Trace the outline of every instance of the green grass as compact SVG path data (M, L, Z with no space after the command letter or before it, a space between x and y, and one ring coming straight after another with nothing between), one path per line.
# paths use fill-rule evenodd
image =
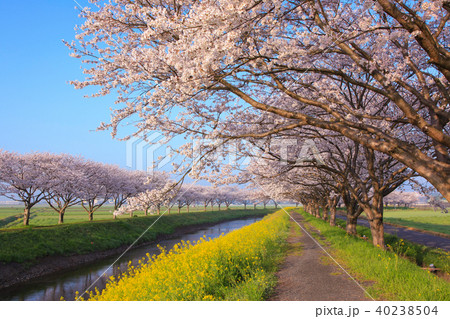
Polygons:
M47 256L82 254L116 248L126 244L130 244L155 221L158 216L144 216L135 218L124 218L116 220L97 220L92 222L70 223L62 225L48 226L30 226L25 228L0 230L0 262L19 262L32 261L37 258ZM211 212L201 212L178 214L164 214L139 241L143 242L155 240L158 235L173 233L176 228L182 226L216 222L259 214L263 215L274 211L274 209L240 210L234 209L229 211Z
M56 225L58 222L58 213L49 207L43 206L36 206L31 210L30 223L31 226L43 226ZM5 228L23 228L23 207L0 207L0 229ZM68 209L64 217L64 223L67 224L88 221L88 215L81 206L75 206ZM94 213L94 220L109 220L113 219L113 207L109 206L103 206ZM191 207L189 212L203 212L204 208L202 207ZM136 211L133 215L140 216L144 216L144 212L140 211ZM129 215L123 215L118 217L118 219L125 219L130 218ZM171 213L176 214L177 212L177 208L172 206ZM183 213L187 212L186 207L183 207L181 211ZM241 209L243 208L234 206L230 209ZM208 212L212 211L210 206L207 209ZM216 206L213 211L219 211ZM248 209L253 209L252 207L248 206ZM220 209L225 210L225 206ZM164 212L165 208L160 211Z
M393 252L408 259L420 267L426 267L433 263L438 268L447 273L450 273L450 262L449 253L439 248L433 248L407 241L394 235L385 233L385 243L389 248ZM367 227L357 225L357 233L361 236L365 235L370 241L372 237L369 227ZM337 224L338 224L345 228L345 221L341 220L337 220Z
M10 224L15 222L18 218L21 218L18 216L22 216L23 212L23 208L21 207L0 207L0 228L3 228Z
M327 223L310 215L305 213L301 210L296 210L302 213L307 223L320 231L321 235L329 242L332 253L347 269L351 273L361 281L366 281L367 290L375 299L384 300L450 300L450 283L422 269L417 265L422 262L426 264L431 260L439 267L448 268L449 254L440 250L426 248L406 242L394 236L388 235L385 241L393 247L385 251L378 249L368 242L356 237L347 235L344 229L331 226ZM357 232L370 238L370 231L365 227L358 226Z
M384 212L384 220L390 223L424 230L437 232L445 234L450 235L450 214L444 214L439 211L428 210L418 209L386 209Z

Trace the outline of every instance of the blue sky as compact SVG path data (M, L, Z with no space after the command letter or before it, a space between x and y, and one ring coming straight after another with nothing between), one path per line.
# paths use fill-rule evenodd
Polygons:
M75 35L74 27L83 23L78 17L79 11L75 9L76 3L72 0L44 0L38 1L26 0L24 1L1 1L0 8L2 15L0 21L1 38L0 55L0 149L21 152L42 151L77 154L93 160L126 166L125 143L113 140L108 132L99 132L95 130L101 121L108 122L110 117L109 107L114 107L114 97L94 98L83 98L90 91L84 90L75 90L67 81L83 78L80 61L69 56L70 50L62 43L62 39L69 41L73 40ZM87 0L76 0L83 6L88 6Z

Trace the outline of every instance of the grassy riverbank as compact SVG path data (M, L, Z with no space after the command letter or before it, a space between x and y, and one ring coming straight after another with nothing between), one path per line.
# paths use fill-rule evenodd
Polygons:
M264 215L275 211L274 209L234 210L215 212L201 212L178 214L165 214L155 223L159 216L139 217L115 220L86 222L42 227L29 227L20 229L0 230L0 262L31 262L37 258L47 256L62 256L78 254L83 254L115 248L133 243L150 225L154 224L141 238L139 242L146 242L155 240L158 236L173 233L177 227L211 223L257 215Z
M320 235L329 243L333 256L341 263L346 266L347 270L361 281L370 282L367 289L374 298L382 300L450 300L450 283L420 268L417 264L426 263L431 259L439 267L448 267L449 254L440 250L426 248L418 249L417 245L406 242L393 235L386 235L386 242L391 248L385 251L376 248L370 243L359 238L347 235L344 229L332 227L327 223L308 214L299 209L298 211L303 215L308 225L320 231ZM370 237L370 232L366 227L358 226L358 233ZM318 235L312 232L317 238Z
M0 229L10 229L25 228L29 226L23 226L23 207L19 206L13 207L0 207ZM30 226L52 226L58 224L58 213L48 206L34 206L31 211L30 220ZM79 223L88 221L88 215L84 209L80 206L75 206L67 208L64 218L64 224ZM94 214L94 220L99 221L112 220L114 208L106 205L99 208ZM204 206L197 206L195 207L190 207L190 212L204 212ZM145 215L143 211L136 211L132 214L141 218ZM207 206L207 212L218 212L218 207L216 206L212 208ZM235 206L231 205L230 210L242 210L243 206ZM117 216L118 219L125 219L130 218L128 214ZM181 213L187 213L187 208L186 206L181 209ZM177 213L177 208L172 206L171 213ZM162 207L161 212L167 211L167 207ZM249 205L248 209L253 209ZM272 208L274 207L268 206L266 208ZM262 209L261 205L258 209ZM226 208L222 207L222 211Z
M152 260L142 263L140 267L131 269L129 273L111 281L103 291L89 296L91 300L263 300L275 283L275 275L276 267L285 250L288 225L288 217L284 212L280 211L267 217L261 221L232 232L214 240L201 240L195 245L188 243L182 243L169 252L164 252Z

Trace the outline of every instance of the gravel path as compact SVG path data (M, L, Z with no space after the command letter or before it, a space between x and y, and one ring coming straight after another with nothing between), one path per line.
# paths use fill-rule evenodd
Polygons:
M314 241L299 228L299 226L293 223L291 233L288 239L290 246L287 257L282 264L278 273L277 272L278 282L274 294L270 300L309 301L332 301L371 300L365 294L361 287L355 282L328 256L323 251ZM292 214L292 216L298 223L302 225L304 219L298 214Z
M450 239L442 237L416 231L400 227L385 224L384 229L386 233L392 234L409 241L413 242L430 247L436 248L440 248L447 251L450 251ZM370 227L369 223L366 219L358 218L357 224L363 226ZM341 219L346 220L346 216L336 216Z

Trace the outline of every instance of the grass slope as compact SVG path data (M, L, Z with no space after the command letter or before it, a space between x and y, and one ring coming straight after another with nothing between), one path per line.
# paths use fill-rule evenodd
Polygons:
M31 261L37 258L47 256L82 254L115 248L134 242L150 225L154 223L158 216L148 216L115 220L86 222L42 227L31 227L15 229L0 230L0 262L18 262ZM157 236L174 232L176 227L207 223L212 223L254 215L263 215L274 211L274 209L258 210L234 210L215 212L202 212L179 214L164 214L143 236L139 242L145 242L155 240Z
M31 226L44 226L57 225L58 221L58 213L49 207L43 206L36 206L31 210L30 223ZM23 228L23 207L0 207L0 228ZM88 221L88 215L84 209L80 206L75 206L67 209L64 219L64 224L77 223ZM111 206L103 206L94 213L94 220L109 220L113 219L112 211L115 209ZM189 212L203 212L205 208L201 207L191 207ZM140 216L144 216L144 212L140 211L136 211L133 215ZM207 209L208 212L214 211L218 211L217 206L212 210L210 206ZM241 211L242 207L236 206L230 206L231 209L237 209ZM119 219L125 219L129 218L129 215L118 216ZM171 213L177 213L176 207L172 207ZM187 212L186 206L181 209L182 214L183 213ZM167 209L163 207L162 212L163 212ZM222 207L222 211L226 208ZM268 206L267 208L273 208Z

